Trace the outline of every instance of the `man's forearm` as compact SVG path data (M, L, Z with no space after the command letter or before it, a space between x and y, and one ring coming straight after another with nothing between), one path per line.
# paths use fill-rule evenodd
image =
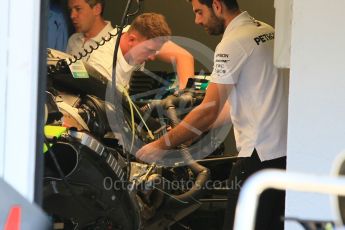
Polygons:
M220 84L210 83L206 92L203 102L190 113L174 128L167 134L161 138L144 146L136 152L136 156L140 159L152 162L162 158L167 151L164 150L172 149L197 137L210 128L215 121L222 110L230 107L225 107L224 105L232 89L233 85L229 84Z
M226 102L223 107L217 118L209 128L208 130L210 129L214 129L219 128L225 125L232 125L232 123L230 115L231 107L229 102Z
M194 59L193 57L188 51L174 43L170 41L165 43L157 55L157 58L162 61L169 63L174 63L176 68L176 70L178 77L179 88L181 89L185 88L189 77L195 76L194 75Z
M201 105L196 108L189 114L187 115L185 119L180 122L181 123L166 134L166 135L159 139L160 145L165 149L171 149L201 135L202 133L206 131L217 118L217 111L215 111L214 105Z
M179 89L183 89L186 87L188 80L188 78L193 77L194 77L194 58L188 53L184 54L182 54L177 57L176 62L176 70L178 77L179 85Z

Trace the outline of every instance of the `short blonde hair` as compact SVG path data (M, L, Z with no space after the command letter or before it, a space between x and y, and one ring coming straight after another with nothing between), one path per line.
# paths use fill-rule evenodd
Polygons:
M159 37L159 39L163 42L165 42L169 40L172 33L170 28L167 23L164 16L160 14L154 13L143 13L135 18L132 23L128 31L129 32L130 32L134 30L136 31L148 39L153 39Z

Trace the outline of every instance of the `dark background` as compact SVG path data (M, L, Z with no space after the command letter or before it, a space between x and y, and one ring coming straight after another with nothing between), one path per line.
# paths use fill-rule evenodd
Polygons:
M205 45L213 51L220 40L222 36L211 36L207 34L201 26L194 24L194 14L192 10L192 5L186 0L145 0L141 2L141 12L153 12L160 13L164 15L172 30L174 36L179 36L195 40ZM263 21L274 26L274 0L261 0L257 1L249 0L239 0L240 8L249 12L252 16L261 21ZM113 26L119 24L127 1L123 0L107 0L104 15L104 19L111 21ZM160 62L154 62L152 63L147 63L147 68L154 70L165 70L170 71L174 70L170 66ZM202 69L205 69L204 66L197 62L196 65L196 72L198 72ZM196 52L185 47L185 48L195 56ZM181 42L177 42L179 45L184 46Z

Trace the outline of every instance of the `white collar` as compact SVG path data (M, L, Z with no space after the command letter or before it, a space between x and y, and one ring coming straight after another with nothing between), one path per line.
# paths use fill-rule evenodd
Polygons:
M104 21L106 22L106 26L104 26L104 27L95 37L91 38L92 40L96 41L100 41L102 38L103 37L107 35L109 31L110 32L113 29L110 22L108 21Z
M106 26L95 36L89 39L90 40L94 41L96 42L101 40L101 38L105 36L108 32L112 31L113 28L110 22L111 21L104 21L106 22ZM85 38L85 37L83 33L76 33L76 35L77 39L82 41L84 44Z
M224 36L225 35L231 32L231 31L239 26L240 26L247 23L251 23L255 22L255 19L249 15L250 14L246 11L244 11L233 19L228 25L224 32Z

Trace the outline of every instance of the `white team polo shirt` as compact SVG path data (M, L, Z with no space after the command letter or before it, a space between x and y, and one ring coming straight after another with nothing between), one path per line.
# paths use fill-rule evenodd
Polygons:
M231 118L233 123L236 142L239 153L238 157L250 157L255 148L257 151L261 161L264 161L286 156L287 140L287 105L288 95L286 81L278 72L273 63L274 28L264 23L256 21L245 11L231 21L224 33L222 40L217 46L214 58L214 68L211 77L211 82L222 84L233 84L233 88L228 99L231 105Z
M109 21L106 21L106 26L94 37L85 41L85 38L83 33L75 33L69 38L66 50L66 53L73 55L79 56L79 52L83 52L83 51L85 47L88 51L90 46L96 47L97 42L100 42L102 39L102 37L108 38L109 36L108 32L112 31L114 29ZM83 61L87 61L88 57L89 58L89 54L88 56L82 58Z
M117 35L111 39L111 40L100 47L91 54L87 62L90 65L94 68L104 76L108 78L108 80L112 80L113 61L113 57ZM143 68L144 64L138 65L130 65L125 59L122 52L120 46L118 50L116 73L116 83L121 85L127 88L132 72ZM123 32L127 32L130 26L126 26L123 30ZM117 34L117 29L114 29L110 32L113 34Z

